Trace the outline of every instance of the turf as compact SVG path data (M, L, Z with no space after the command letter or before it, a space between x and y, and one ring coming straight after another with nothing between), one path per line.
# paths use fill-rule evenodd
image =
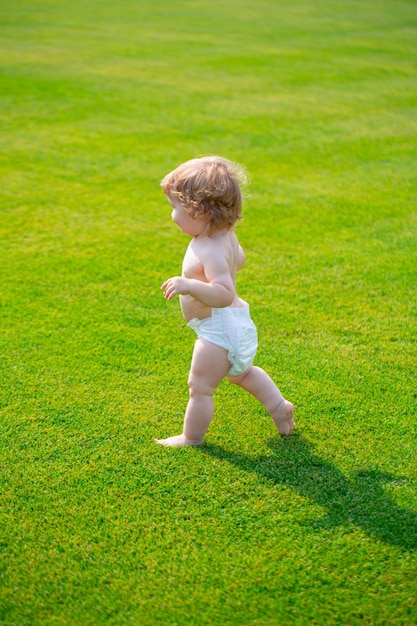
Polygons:
M284 0L209 2L203 0L101 1L4 0L1 13L1 316L1 566L0 619L3 625L131 624L204 625L417 624L416 365L417 314L416 155L416 12L413 0ZM297 409L297 431L290 438L279 438L263 409L250 397L224 382L216 393L216 415L202 449L166 450L153 444L154 438L178 433L181 429L193 335L182 322L177 302L165 303L159 288L164 279L179 272L186 240L172 223L158 181L187 157L218 153L245 164L251 177L238 234L248 258L239 278L240 295L248 300L261 337L257 362L271 374Z

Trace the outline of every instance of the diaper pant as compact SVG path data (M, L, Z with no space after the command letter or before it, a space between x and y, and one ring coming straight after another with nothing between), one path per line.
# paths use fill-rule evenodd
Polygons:
M236 376L244 373L252 364L257 351L257 328L250 318L249 306L246 302L243 307L212 308L211 317L203 319L194 318L187 325L194 330L198 336L227 350L231 366L227 376Z

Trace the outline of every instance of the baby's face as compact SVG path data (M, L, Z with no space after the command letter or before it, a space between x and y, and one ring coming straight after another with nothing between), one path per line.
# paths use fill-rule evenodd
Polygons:
M173 209L171 214L172 220L176 223L183 233L192 237L196 237L202 234L206 231L208 225L209 219L208 217L200 218L198 219L194 218L188 213L177 199L168 197L168 199Z

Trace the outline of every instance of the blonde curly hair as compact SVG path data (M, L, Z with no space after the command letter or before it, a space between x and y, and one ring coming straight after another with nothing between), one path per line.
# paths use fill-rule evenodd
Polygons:
M210 215L208 234L210 235L217 231L231 229L237 221L241 219L242 197L240 182L245 183L246 179L244 168L220 156L206 156L186 161L164 177L161 182L161 187L168 198L177 199L183 207L195 220Z

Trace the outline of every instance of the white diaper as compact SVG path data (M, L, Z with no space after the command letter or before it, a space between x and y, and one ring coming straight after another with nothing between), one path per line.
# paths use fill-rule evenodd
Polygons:
M194 318L187 325L194 330L198 336L219 346L228 351L228 358L231 364L228 376L237 376L244 373L252 364L257 351L258 344L256 327L250 317L249 306L246 302L242 307L212 308L211 317L203 319Z

